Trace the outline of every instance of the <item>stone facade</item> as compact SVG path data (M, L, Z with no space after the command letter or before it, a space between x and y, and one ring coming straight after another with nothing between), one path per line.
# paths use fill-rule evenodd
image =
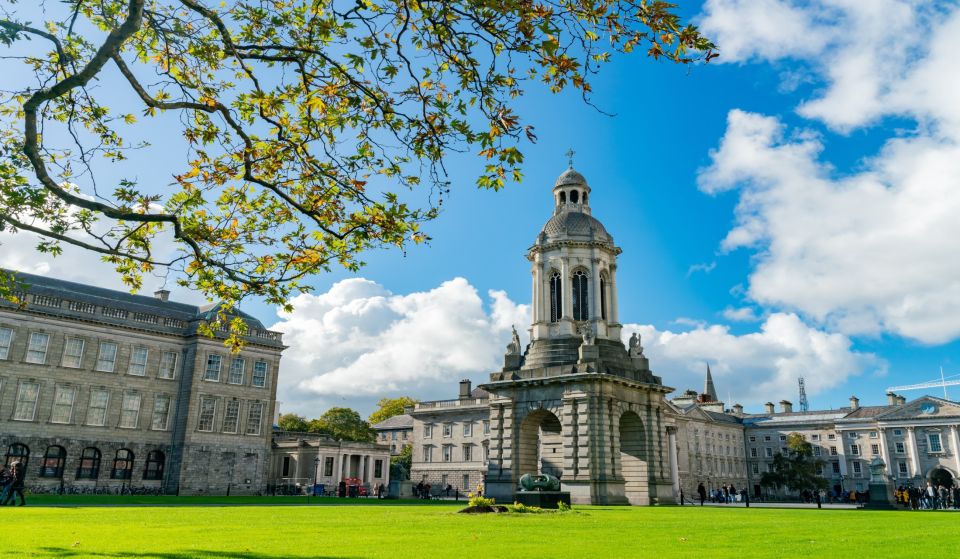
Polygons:
M413 431L414 419L407 413L392 417L380 423L371 426L373 430L377 433L377 442L382 445L389 445L391 454L393 456L399 455L405 446L411 446L413 443Z
M270 449L270 420L273 414L280 357L284 347L279 333L267 331L257 320L238 312L250 328L243 351L235 356L224 347L222 330L215 339L198 333L200 324L212 321L219 308L193 306L167 300L167 291L146 297L19 273L25 288L22 307L0 302L0 448L5 449L5 461L28 460L28 485L105 487L146 486L183 494L260 493L264 488Z
M390 451L386 445L359 442L339 441L320 435L300 433L275 433L270 462L269 484L274 492L277 487L301 488L305 491L315 483L322 484L327 493L333 492L340 481L347 478L357 478L372 496L374 488L380 485L388 486L390 479Z

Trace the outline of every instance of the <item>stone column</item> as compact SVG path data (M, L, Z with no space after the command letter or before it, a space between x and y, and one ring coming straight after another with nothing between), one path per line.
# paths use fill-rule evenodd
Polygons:
M592 291L593 307L591 315L594 320L602 320L601 290L600 261L598 258L592 258L592 279L593 287Z
M532 305L533 309L532 316L533 323L541 322L543 313L542 310L542 297L540 292L542 284L542 275L541 271L542 267L539 263L535 261L531 269L532 275Z
M884 428L878 428L880 443L881 456L886 466L886 474L892 477L894 470L891 463L886 440L886 432Z
M669 451L669 463L675 500L679 502L680 485L677 446L677 428L672 426L667 427Z
M955 425L951 426L951 430L953 446L953 452L955 460L955 467L957 472L960 473L960 433L958 433L958 427Z
M611 264L609 268L610 294L609 303L610 307L608 311L609 322L615 324L619 324L618 297L618 288L616 278L616 264Z
M914 427L907 427L907 434L911 456L912 472L912 476L917 477L921 477L921 468L919 458L919 452L916 439Z
M569 320L572 320L572 282L569 263L567 257L562 257L561 262L562 290L563 307L562 317Z

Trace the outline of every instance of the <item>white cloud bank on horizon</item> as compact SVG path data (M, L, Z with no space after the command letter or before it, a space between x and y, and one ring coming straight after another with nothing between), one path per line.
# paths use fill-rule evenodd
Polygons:
M734 109L729 113L726 133L699 178L701 190L711 194L734 190L739 195L735 225L721 244L724 250L744 248L756 253L746 296L767 308L797 311L829 328L850 335L878 335L886 331L932 345L960 338L960 261L955 256L955 241L960 235L960 105L955 101L960 95L960 10L930 3L887 0L860 2L832 0L804 3L775 0L709 0L700 24L719 43L726 62L800 62L822 87L797 107L799 114L844 134L887 117L908 118L918 123L914 132L890 131L882 148L846 174L837 173L829 161L829 144L812 129L788 129L779 118Z
M511 326L515 324L526 344L530 306L512 302L503 291L490 291L485 302L467 280L458 277L430 290L403 295L392 293L373 281L357 278L336 283L324 294L301 295L292 301L296 309L270 328L284 332L284 342L290 346L283 358L278 396L283 411L315 416L331 405L349 405L367 414L379 398L406 395L425 400L455 398L458 380L465 377L483 382L489 372L500 369ZM797 376L806 376L814 393L840 385L850 376L885 370L886 363L872 355L852 351L849 338L808 327L794 314L775 313L767 317L756 332L734 335L727 326L699 323L681 331L660 330L650 325L626 325L623 332L626 338L635 330L640 332L654 371L677 390L702 387L705 361L710 361L722 398L728 393L748 406L795 394Z

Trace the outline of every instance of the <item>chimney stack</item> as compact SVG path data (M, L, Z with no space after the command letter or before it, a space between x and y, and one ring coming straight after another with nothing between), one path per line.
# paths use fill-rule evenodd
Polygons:
M739 416L743 415L743 407L742 405L738 403L739 404L734 404L732 408L735 415Z
M471 390L472 384L470 379L465 379L460 381L459 386L459 399L463 400L470 399L471 395Z
M782 413L791 413L792 411L792 403L789 401L785 400L781 400L780 403Z
M169 300L170 291L164 289L160 289L154 292L155 298L165 302Z
M858 410L860 406L859 405L859 400L855 395L850 397L850 406L852 410Z
M772 402L769 402L765 403L765 410L767 414L774 414L775 412L774 405Z
M904 405L906 401L905 397L901 395L897 395L896 398L898 407Z
M888 392L886 393L888 405L893 406L897 405L897 395L892 392Z

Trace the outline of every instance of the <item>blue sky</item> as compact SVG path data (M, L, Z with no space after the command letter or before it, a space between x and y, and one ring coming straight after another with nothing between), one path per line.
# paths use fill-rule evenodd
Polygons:
M550 187L567 165L565 151L573 147L575 166L591 183L593 211L623 249L618 268L620 320L643 334L653 369L675 388L700 387L705 360L711 362L720 395L759 411L763 401L796 400L796 376L804 375L813 408L840 407L855 393L866 404L883 402L884 387L918 382L957 373L960 302L952 210L960 208L957 171L958 109L949 106L958 95L957 64L949 55L960 41L960 19L953 4L876 1L864 5L836 0L811 2L719 0L685 7L719 44L722 57L709 65L690 68L650 61L639 54L616 57L593 82L593 101L611 117L585 105L574 92L554 96L532 83L517 109L540 139L526 146L525 181L497 193L473 187L480 161L468 154L448 161L453 190L440 217L427 228L434 241L407 251L372 251L358 277L341 271L312 279L314 295L300 299L297 312L280 320L269 306L250 301L247 311L287 332L288 349L281 375L281 408L316 416L327 405L347 403L367 412L378 396L452 397L461 376L481 381L500 359L511 324L526 328L531 276L524 254L552 210ZM38 270L23 240L4 239L8 251L0 264ZM70 277L72 265L44 261L48 273ZM152 160L140 174L169 174L162 161ZM156 137L171 140L172 130L158 129Z

